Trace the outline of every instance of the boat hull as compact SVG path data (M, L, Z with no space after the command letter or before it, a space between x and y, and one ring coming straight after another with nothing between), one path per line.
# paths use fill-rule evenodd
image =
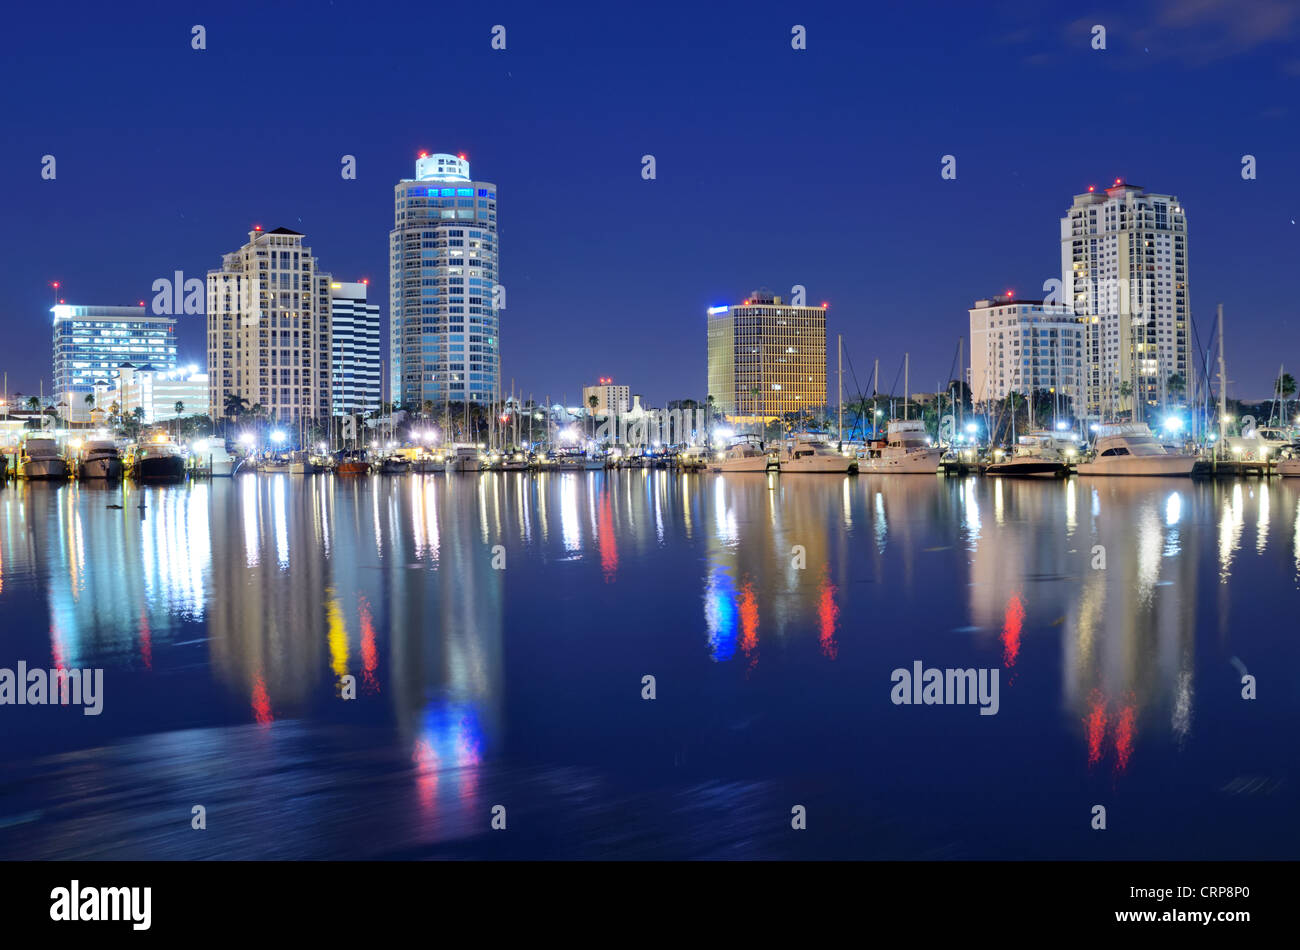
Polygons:
M117 457L99 457L86 460L81 463L78 470L78 477L84 480L100 479L113 480L119 480L123 477L124 468L122 460Z
M863 459L859 461L859 472L869 474L937 474L942 456L941 450L910 452L906 454L879 458Z
M289 474L306 475L315 474L319 472L320 468L312 462L292 462L289 467Z
M1154 456L1128 456L1097 459L1086 462L1081 462L1076 465L1076 474L1094 476L1144 476L1183 477L1192 475L1198 460L1195 456L1152 455Z
M31 480L66 480L70 474L70 467L66 460L59 458L39 458L37 459L26 459L20 464L19 471L20 477Z
M1283 459L1278 462L1276 468L1277 474L1284 477L1300 477L1300 459Z
M810 458L781 459L779 471L783 474L838 474L843 475L855 473L859 470L857 462L849 459L838 459L826 457L814 457Z
M132 471L132 477L138 481L161 482L179 482L185 479L185 470L184 459L179 456L168 456L166 457L143 458L136 461Z
M368 474L370 470L369 464L361 461L348 461L344 462L340 462L335 469L335 474L343 476L356 476Z
M761 456L760 458L752 458L724 460L713 465L711 471L724 474L745 473L765 473L770 470L779 470L779 462Z
M1066 467L1063 463L1049 460L1034 460L1032 461L1012 461L1000 463L994 463L987 466L985 473L989 475L1013 477L1060 477L1067 473Z

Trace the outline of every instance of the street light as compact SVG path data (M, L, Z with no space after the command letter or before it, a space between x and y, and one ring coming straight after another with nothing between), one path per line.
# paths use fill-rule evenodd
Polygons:
M286 435L283 430L276 429L271 434L271 439L278 445L282 445L286 439Z

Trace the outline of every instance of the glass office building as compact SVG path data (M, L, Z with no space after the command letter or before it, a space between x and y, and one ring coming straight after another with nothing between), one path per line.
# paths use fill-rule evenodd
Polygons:
M176 368L175 317L148 313L144 306L110 307L59 304L51 308L53 321L54 392L64 399L70 394L83 396L92 393L97 383L108 383L122 363L149 364L164 372Z

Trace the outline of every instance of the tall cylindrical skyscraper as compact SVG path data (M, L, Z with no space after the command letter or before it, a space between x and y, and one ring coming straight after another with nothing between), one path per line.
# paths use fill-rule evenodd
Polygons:
M418 411L428 403L440 405L447 401L487 402L499 394L499 318L495 293L498 284L497 189L494 183L471 180L469 162L462 156L422 153L416 163L415 178L401 180L395 187L394 227L390 235L390 400Z

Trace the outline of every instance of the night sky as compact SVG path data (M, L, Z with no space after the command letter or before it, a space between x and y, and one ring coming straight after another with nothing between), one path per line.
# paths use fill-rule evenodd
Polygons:
M178 270L201 279L257 225L301 230L323 268L342 280L368 277L387 324L387 245L395 181L413 175L417 151L466 152L474 175L500 186L503 388L576 404L581 385L609 375L656 403L705 393L705 310L765 285L780 295L803 283L810 303L829 301L831 372L839 332L864 389L875 358L887 391L910 349L914 392L947 381L973 300L1007 290L1040 297L1043 280L1059 276L1059 220L1075 194L1120 178L1180 198L1188 214L1190 302L1202 345L1210 339L1216 301L1225 303L1230 396L1266 397L1280 362L1300 377L1294 284L1300 237L1300 7L1270 1L977 4L648 3L565 7L554 4L390 4L338 0L316 3L22 4L6 9L0 87L6 127L0 155L6 372L11 392L51 391L50 280L68 303L129 304L152 298L151 283ZM184 316L178 331L182 361L204 361L204 317ZM190 50L191 25L207 27L207 50ZM791 50L791 26L807 26L808 50ZM658 180L641 180L641 155L656 156ZM342 155L357 156L358 180L340 178ZM57 180L40 180L42 155L57 157ZM957 180L940 179L942 155L957 156ZM1257 156L1258 180L1241 179L1242 155ZM1092 24L1107 27L1107 50L1090 48ZM490 49L492 25L507 27L507 50Z

